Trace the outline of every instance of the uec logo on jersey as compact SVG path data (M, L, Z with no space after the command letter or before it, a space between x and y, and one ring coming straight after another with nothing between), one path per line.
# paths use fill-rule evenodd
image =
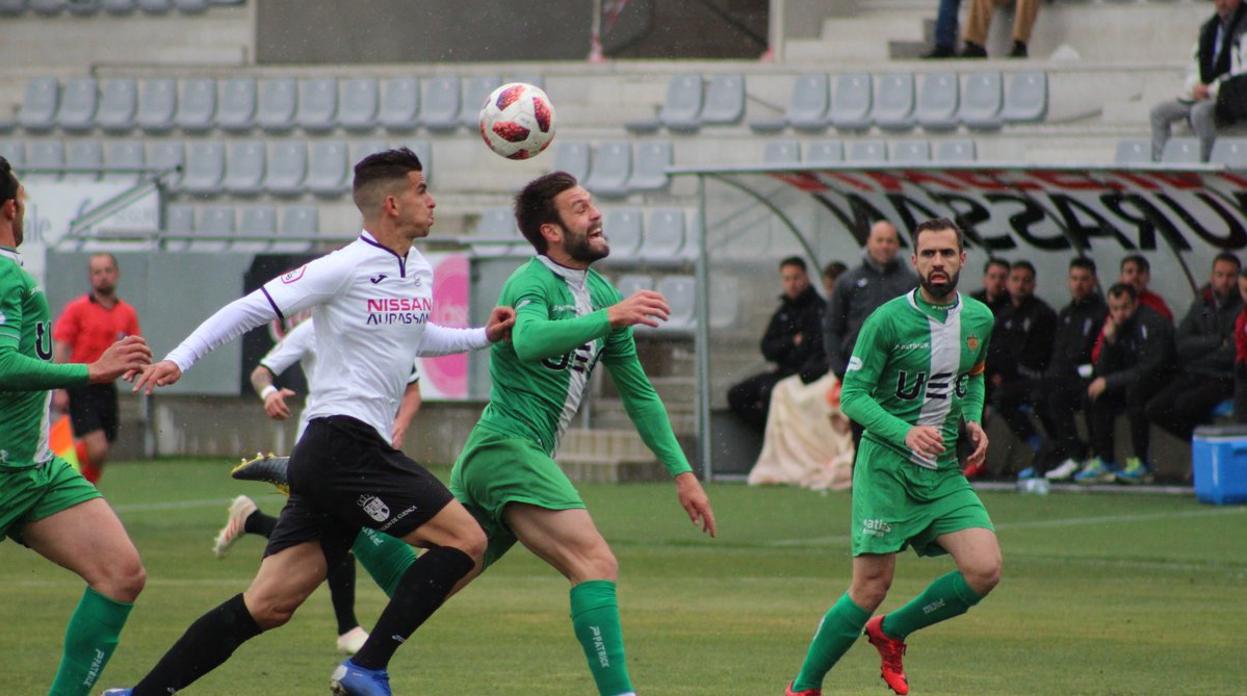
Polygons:
M903 369L898 372L895 394L898 399L905 400L912 400L918 398L923 392L924 384L926 388L925 394L928 399L947 399L950 385L950 379L954 378L952 373L946 372L929 375L925 372L917 372L911 383L909 373ZM951 385L958 398L964 398L967 394L968 373L955 378Z
M365 494L360 496L357 502L360 507L374 520L378 522L384 522L389 516L390 511L388 507L382 500L375 496Z

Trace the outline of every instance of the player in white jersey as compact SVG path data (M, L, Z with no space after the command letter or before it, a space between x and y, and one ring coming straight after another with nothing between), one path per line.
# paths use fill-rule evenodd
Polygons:
M248 589L199 618L136 687L105 692L111 695L164 696L181 690L225 661L238 646L263 631L285 624L351 545L362 526L385 532L427 550L409 567L362 649L334 671L330 686L336 695L389 696L387 665L394 652L481 562L486 544L484 533L470 514L434 476L389 445L389 429L415 357L450 354L483 347L509 337L514 311L495 307L484 329L450 329L432 324L432 268L411 242L428 234L434 220L434 204L416 155L405 148L370 155L356 165L352 196L364 219L364 228L356 242L271 281L212 315L162 361L145 369L135 382L136 392L172 384L208 351L264 323L308 308L313 311L320 376L306 406L310 424L293 451L289 465L290 496L267 547L259 572Z

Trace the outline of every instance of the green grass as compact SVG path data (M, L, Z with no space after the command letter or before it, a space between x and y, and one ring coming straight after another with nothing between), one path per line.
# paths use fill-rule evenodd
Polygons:
M913 694L1247 694L1240 641L1247 617L1247 509L1205 507L1185 497L1066 495L1039 497L990 492L983 497L998 526L1006 561L1001 587L968 615L911 636L907 664ZM631 671L642 694L776 696L796 671L819 617L847 586L849 495L719 484L709 489L720 523L720 539L706 540L687 522L669 485L583 486L584 499L621 562L620 596ZM244 538L224 561L210 555L211 541L231 496L245 491L274 513L283 499L260 486L228 480L226 462L180 461L112 464L102 484L144 557L150 579L99 686L130 685L145 673L196 617L245 587L257 568L262 539ZM394 689L399 695L469 693L582 696L595 692L569 625L566 581L519 547L435 615L392 663ZM81 580L11 542L0 545L0 661L7 694L44 694L57 664L65 622L81 594ZM245 644L227 664L195 684L187 694L326 694L328 675L336 661L332 610L323 586L287 626ZM826 694L885 694L874 651L863 640L828 677ZM898 606L952 566L947 559L921 559L902 555L886 610ZM385 599L361 569L357 613L370 626Z

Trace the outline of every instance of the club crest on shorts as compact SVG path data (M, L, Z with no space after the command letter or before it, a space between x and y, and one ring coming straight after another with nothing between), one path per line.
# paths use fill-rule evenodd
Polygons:
M383 522L389 517L390 511L388 507L382 500L375 496L364 494L359 497L358 504L371 518L378 522Z

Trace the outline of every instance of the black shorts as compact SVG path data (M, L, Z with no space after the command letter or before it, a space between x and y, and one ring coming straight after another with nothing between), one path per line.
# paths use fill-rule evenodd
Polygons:
M288 471L291 494L281 513L264 552L267 556L304 542L320 541L329 568L340 561L350 549L361 527L365 526L401 538L428 521L454 499L445 485L428 471L383 440L371 426L346 415L312 419L291 454Z
M102 430L110 443L116 440L118 429L118 396L115 384L90 384L67 389L69 400L69 411L73 433L77 437L82 437L91 432Z

